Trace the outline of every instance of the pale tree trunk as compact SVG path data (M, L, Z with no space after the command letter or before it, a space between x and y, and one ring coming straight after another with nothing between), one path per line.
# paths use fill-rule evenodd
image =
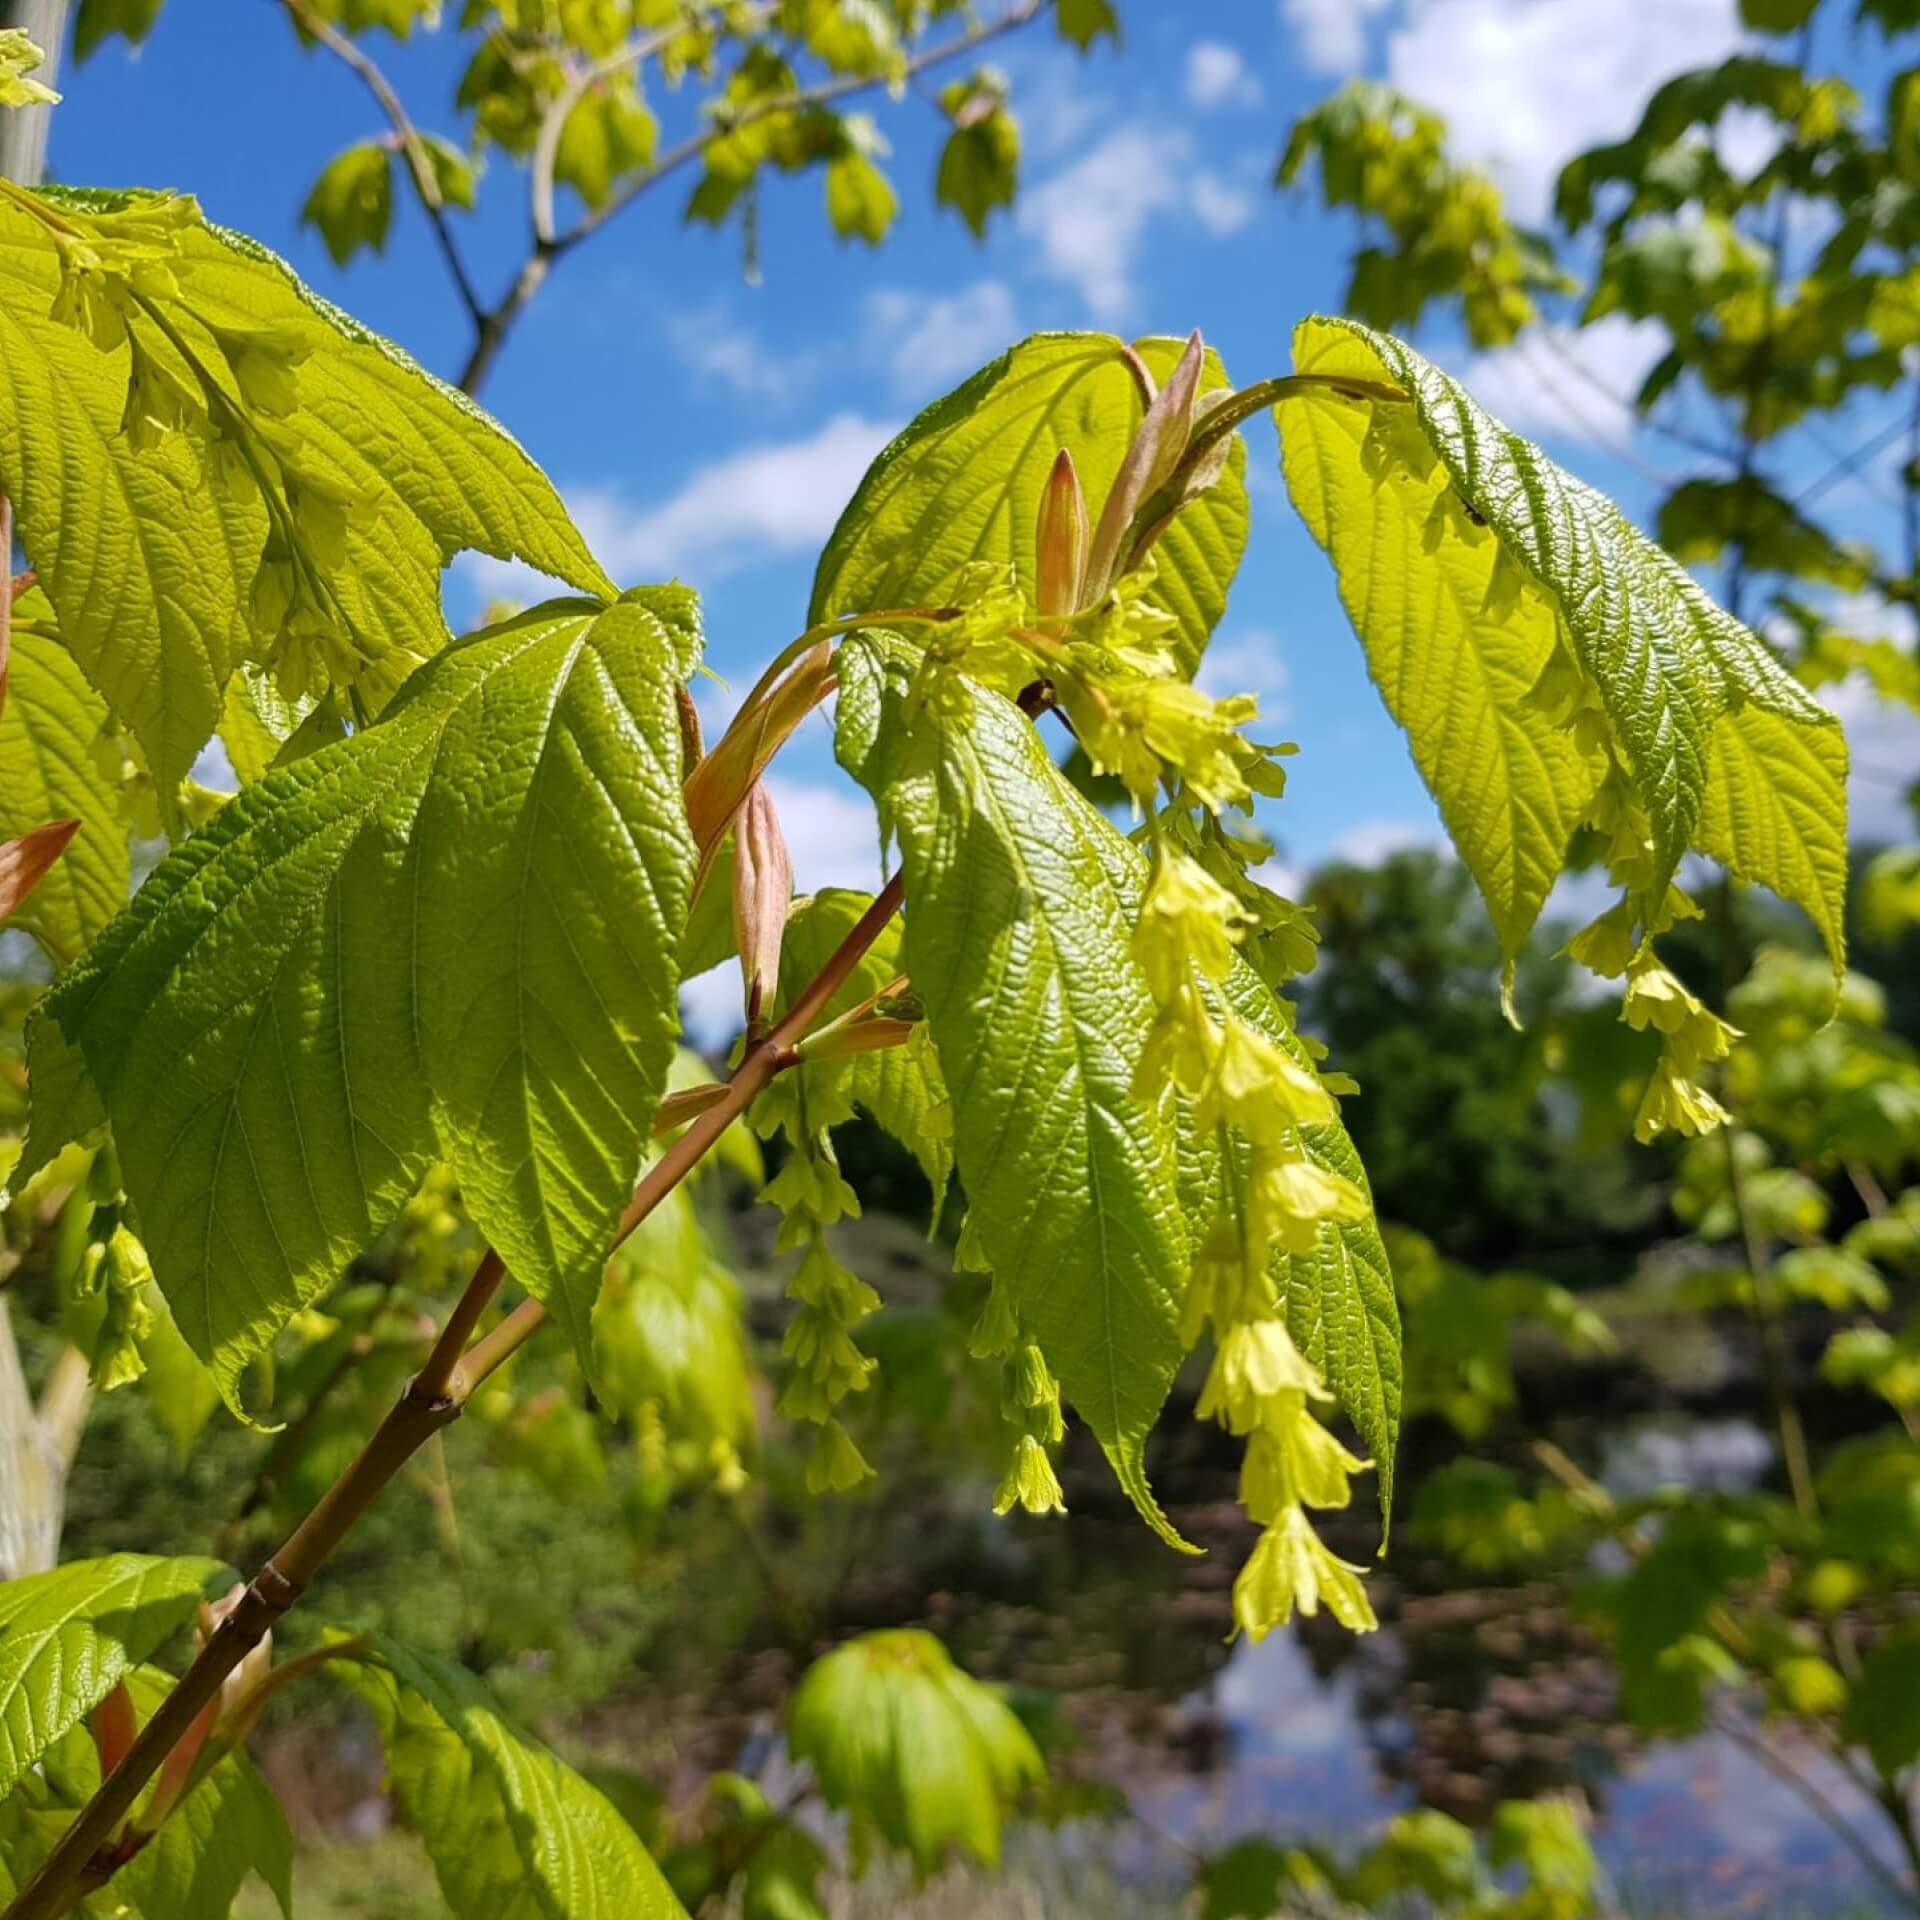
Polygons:
M64 1518L66 1478L92 1400L86 1361L70 1346L57 1359L36 1408L27 1386L4 1293L0 1293L0 1580L48 1569L55 1563ZM36 106L0 112L0 176L32 186L44 173L50 107ZM67 23L68 0L0 0L0 26L22 28L49 56L34 76L54 86ZM7 540L6 566L11 571L11 540Z
M0 112L0 176L23 184L36 185L43 177L51 109L43 104ZM33 42L47 52L47 61L32 77L57 88L57 74L69 9L68 0L0 0L0 27L24 28Z
M67 1346L56 1362L36 1409L25 1379L4 1294L0 1296L0 1580L48 1570L55 1564L64 1517L67 1473L83 1429L91 1399L87 1365L79 1350Z

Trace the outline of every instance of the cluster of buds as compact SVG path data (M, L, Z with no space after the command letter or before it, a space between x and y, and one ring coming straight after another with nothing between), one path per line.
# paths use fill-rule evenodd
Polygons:
M1730 1115L1698 1082L1705 1064L1725 1060L1740 1032L1707 1009L1647 948L1630 964L1622 1018L1637 1031L1657 1031L1662 1037L1662 1055L1635 1117L1635 1135L1644 1143L1668 1128L1686 1135L1699 1135L1728 1123Z
M1206 353L1196 332L1166 382L1156 390L1144 365L1129 354L1133 372L1151 398L1095 524L1070 452L1058 452L1038 507L1032 605L1012 569L983 564L968 571L956 589L956 616L929 636L914 706L936 688L942 669L961 665L972 678L1008 695L1043 677L1097 772L1118 776L1141 811L1150 811L1163 784L1188 791L1209 809L1248 802L1253 792L1276 790L1263 768L1266 751L1243 738L1239 730L1258 713L1251 695L1211 698L1189 683L1179 653L1177 623L1155 600L1154 545L1179 511L1215 485L1234 443L1231 430L1209 432L1208 418L1234 397L1224 390L1201 393Z
M1030 1515L1065 1514L1064 1496L1051 1457L1065 1436L1061 1391L1038 1345L1026 1335L1015 1306L1002 1282L991 1279L987 1299L971 1335L969 1351L977 1359L1003 1361L1000 1415L1013 1436L1010 1456L995 1497L994 1512L1003 1516L1017 1506ZM986 1271L968 1223L955 1256L956 1270Z
M53 243L61 273L49 318L81 333L105 353L126 349L127 375L120 430L136 454L180 435L205 444L209 483L236 505L264 504L269 527L248 599L248 617L284 695L292 701L347 687L377 711L417 662L411 655L390 656L362 644L330 583L346 565L348 521L366 505L335 473L319 469L286 423L300 405L299 369L313 349L309 331L293 323L187 312L180 281L190 261L180 241L201 222L197 204L189 197L155 195L107 211L73 215L33 204Z
M783 1416L813 1423L821 1429L807 1464L806 1482L809 1492L843 1491L870 1477L872 1470L838 1417L837 1410L847 1396L864 1390L877 1363L854 1343L851 1332L880 1306L879 1294L836 1259L826 1232L839 1219L860 1214L857 1198L841 1176L828 1133L789 1116L785 1122L793 1151L762 1197L781 1209L784 1216L776 1244L781 1250L806 1249L786 1294L799 1305L782 1341L782 1355L791 1367L778 1404Z

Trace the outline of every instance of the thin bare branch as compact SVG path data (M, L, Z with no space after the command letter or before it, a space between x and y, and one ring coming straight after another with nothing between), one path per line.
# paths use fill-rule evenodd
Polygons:
M303 0L279 0L282 7L300 32L324 47L362 80L385 114L405 156L416 193L431 226L462 303L476 328L485 325L487 312L470 279L453 234L431 156L399 95L377 63L347 35L313 13Z

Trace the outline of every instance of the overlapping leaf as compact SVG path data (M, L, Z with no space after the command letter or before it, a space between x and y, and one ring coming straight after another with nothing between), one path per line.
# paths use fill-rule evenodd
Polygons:
M126 345L103 351L84 333L49 317L62 281L50 228L16 200L0 203L0 467L0 486L15 502L18 538L43 578L65 641L91 682L140 740L164 791L185 772L220 718L222 690L240 661L265 657L276 635L259 627L249 599L269 526L258 493L216 481L226 450L180 430L140 447L121 429L130 369ZM178 233L165 262L179 291L151 296L164 321L198 356L237 409L246 403L209 327L272 341L275 354L296 353L297 404L278 426L318 477L350 497L343 562L327 569L328 582L362 646L393 668L437 653L448 637L440 606L440 569L462 547L520 559L592 593L612 591L544 476L501 427L393 348L306 291L281 260L244 238L197 219ZM48 194L40 204L84 234L93 216L160 204L165 196ZM156 355L172 351L151 320L134 322Z
M55 635L51 607L36 587L16 601L4 695L0 695L0 843L57 820L79 820L80 829L35 889L25 916L62 959L78 956L125 903L131 870L117 784L108 778L92 748L107 719L106 710Z
M916 418L875 460L830 538L816 574L810 618L942 602L973 562L1014 563L1030 594L1033 588L1036 520L1044 483L1060 447L1072 453L1090 509L1097 516L1145 408L1119 339L1104 334L1041 334L1016 346ZM1154 596L1178 621L1183 665L1191 671L1220 617L1245 544L1248 520L1243 448L1236 446L1218 486L1175 519L1154 548L1158 569ZM1170 373L1183 343L1149 338L1134 348L1157 378ZM1210 356L1206 387L1222 386L1226 376Z
M1837 958L1844 884L1845 752L1834 717L1786 674L1766 648L1601 496L1486 414L1453 380L1399 342L1350 322L1314 319L1296 332L1297 369L1394 384L1409 400L1358 402L1331 391L1286 405L1281 420L1286 476L1297 505L1336 562L1343 598L1379 680L1510 952L1525 934L1561 865L1567 837L1604 769L1522 699L1561 630L1602 701L1612 734L1653 834L1658 882L1670 877L1688 847L1699 847L1806 909ZM1404 465L1374 481L1362 461L1370 414L1402 405L1438 464L1423 478ZM1541 592L1489 596L1497 556L1514 565Z
M57 989L31 1039L32 1076L63 1120L86 1118L79 1050L112 1123L130 1201L179 1327L233 1402L244 1365L386 1225L435 1159L452 1165L475 1221L589 1354L589 1311L670 1060L676 1024L677 958L695 857L682 814L674 684L683 669L691 595L652 588L615 603L557 602L461 641L420 672L377 726L261 778L163 863L78 974ZM36 1107L30 1161L57 1146Z
M1172 1538L1145 1482L1143 1447L1183 1354L1177 1319L1188 1266L1171 1124L1135 1103L1129 1089L1153 1009L1127 947L1131 921L1108 876L1087 815L1066 806L1071 793L1027 719L1010 703L954 675L909 727L904 711L905 651L862 637L841 649L838 750L844 764L870 790L901 850L906 876L904 959L927 1018L953 1105L954 1155L982 1246L1081 1417L1091 1426L1141 1513Z
M402 1648L382 1638L366 1658L341 1663L337 1669L372 1710L385 1742L391 1788L425 1844L451 1911L496 1920L686 1920L683 1909L633 1830L598 1790L507 1721L481 1683L464 1668Z
M1020 1793L1045 1779L1045 1766L1030 1734L1005 1702L954 1664L941 1642L922 1630L894 1630L867 1634L830 1653L810 1667L794 1697L789 1740L795 1755L812 1763L829 1805L850 1811L855 1821L911 1855L920 1875L938 1870L950 1849L964 1850L989 1867L998 1864L1003 1816Z
M0 1585L0 1801L50 1746L81 1719L190 1618L224 1568L207 1558L115 1554Z

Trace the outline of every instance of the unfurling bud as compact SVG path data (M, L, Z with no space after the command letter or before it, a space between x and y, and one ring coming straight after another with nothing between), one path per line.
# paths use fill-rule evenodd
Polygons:
M1090 603L1102 597L1119 571L1127 533L1139 511L1170 477L1189 445L1200 382L1204 369L1204 346L1196 329L1169 379L1148 408L1108 496L1094 540L1086 578L1085 596Z
M1041 617L1065 616L1079 610L1085 578L1090 533L1086 504L1071 454L1064 448L1059 451L1043 491L1037 523L1036 608Z
M99 1759L102 1779L113 1772L133 1744L137 1731L135 1711L125 1683L121 1681L88 1715L88 1724Z
M245 1738L264 1701L248 1701L270 1672L272 1663L272 1632L268 1631L252 1646L222 1684L217 1717L222 1735L233 1745ZM236 1582L220 1600L200 1608L199 1630L203 1646L244 1599L248 1588Z
M744 980L746 1020L750 1030L756 1026L777 985L783 933L792 895L792 866L772 801L762 781L754 780L736 824L732 922Z

